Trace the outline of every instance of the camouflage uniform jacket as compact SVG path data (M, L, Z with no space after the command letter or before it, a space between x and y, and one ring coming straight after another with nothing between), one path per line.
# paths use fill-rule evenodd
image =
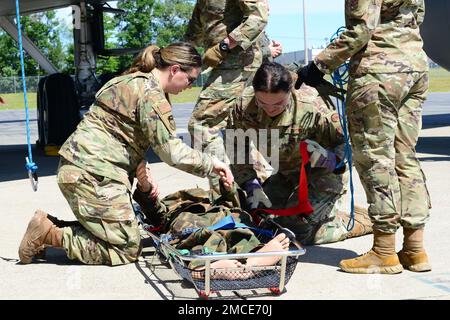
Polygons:
M224 70L242 68L246 71L254 71L258 68L262 61L261 51L258 47L257 43L267 23L269 14L267 0L197 0L188 28L185 39L195 45L206 49L217 44L228 36L232 38L237 42L238 46L232 49L230 53L222 64L216 68Z
M350 74L359 75L370 73L424 72L428 70L427 58L423 49L423 43L418 26L423 22L425 10L424 0L345 0L346 29L343 33L315 58L315 63L322 72L330 73L336 69L347 59L351 58Z
M124 183L130 191L135 171L139 162L143 160L149 147L166 163L184 171L200 176L207 176L212 171L212 162L210 157L190 148L175 136L176 129L170 104L160 85L159 80L153 73L145 73L137 72L135 73L116 77L103 86L96 95L95 101L75 131L68 139L59 151L60 155L72 163L89 172Z
M232 123L228 126L238 129L246 130L251 129L268 129L267 136L267 156L271 158L271 146L275 144L270 131L272 129L279 129L279 165L278 172L292 176L298 183L298 175L301 163L301 158L299 147L301 141L307 139L315 140L325 148L335 151L337 155L343 158L344 150L344 140L338 114L329 108L319 94L316 89L304 85L298 90L293 90L289 106L283 113L273 118L269 117L264 110L256 105L253 87L247 87L242 97L238 99L236 107L232 114ZM250 179L257 177L264 181L266 177L262 176L258 169L261 163L249 164L237 164L234 159L232 169L237 183L242 187L244 183ZM248 160L249 140L246 139L245 153ZM260 149L256 140L253 144Z

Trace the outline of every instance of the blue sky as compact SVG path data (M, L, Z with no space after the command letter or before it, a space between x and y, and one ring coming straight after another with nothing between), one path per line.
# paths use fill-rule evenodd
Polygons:
M280 41L283 45L285 53L298 50L303 50L304 46L303 33L303 4L302 0L269 0L270 14L269 23L266 31L270 38ZM319 47L325 44L325 38L329 39L336 30L345 23L344 12L344 0L305 0L307 9L307 31L308 47Z
M285 53L304 49L303 31L303 0L268 0L270 8L270 16L269 23L266 30L270 38L280 41L283 45ZM319 47L325 44L325 39L330 37L339 27L344 25L344 0L306 0L307 14L308 47ZM71 24L71 9L67 8L59 11L59 16Z

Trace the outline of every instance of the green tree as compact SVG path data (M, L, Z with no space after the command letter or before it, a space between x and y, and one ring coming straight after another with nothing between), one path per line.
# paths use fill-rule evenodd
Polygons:
M0 76L14 76L19 75L20 69L20 65L18 51L16 42L10 37L7 33L0 30Z
M183 39L187 28L187 25L192 14L193 8L194 6L193 1L177 0L164 0L158 2L155 7L153 16L154 16L156 43L160 46L165 46L173 42Z
M66 55L64 61L65 62L65 66L62 70L63 73L71 74L71 75L75 74L75 70L74 51L74 47L73 40L70 44L69 42L65 47L65 49Z
M28 36L31 40L56 67L61 69L65 67L65 54L60 35L61 28L63 24L56 16L55 11L50 11L43 13L38 13L21 17L21 21L23 34ZM4 32L0 32L0 75L21 75L20 64L20 57L17 42ZM40 75L44 75L45 71L39 68L38 64L25 52L24 57L25 71L27 76Z
M123 48L143 48L152 43L154 43L160 46L164 46L172 42L181 40L184 34L194 6L193 1L179 0L138 0L134 1L126 0L118 0L117 7L126 11L121 21L117 23L116 27L118 30L118 45ZM119 57L119 69L125 69L132 63L133 55Z
M112 49L117 48L118 44L117 43L117 38L115 37L116 29L116 18L108 14L104 14L103 18L104 20L104 27L105 49ZM110 73L114 73L119 71L119 57L113 56L107 57L99 56L97 58L97 66L96 73L99 74Z

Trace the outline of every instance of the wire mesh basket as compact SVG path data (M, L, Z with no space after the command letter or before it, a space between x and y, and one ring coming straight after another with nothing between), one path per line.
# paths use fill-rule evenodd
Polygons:
M268 288L273 294L280 295L284 290L286 285L289 281L297 266L299 256L304 255L307 251L298 245L296 250L269 252L242 253L228 254L215 254L197 255L193 254L185 255L170 244L154 233L153 228L141 221L141 225L145 231L152 239L157 252L161 259L170 264L172 268L181 278L186 280L193 284L200 297L204 298L208 298L211 292L216 292L224 290L234 290L257 289ZM277 257L278 263L268 266L250 266L243 264L243 267L227 268L211 268L211 263L215 261L233 259L241 261L245 261L250 258L260 258L263 257ZM190 262L194 260L204 262L205 268L202 270L195 270L188 267Z
M193 284L200 297L207 298L211 292L216 292L224 290L233 290L258 289L267 288L273 293L279 295L284 291L286 285L289 281L296 268L299 256L305 254L305 249L301 248L296 250L269 252L230 254L186 255L182 255L179 251L169 244L164 242L159 242L158 250L166 259L170 264L173 269L181 278L186 280ZM278 257L279 261L275 265L265 266L246 266L231 268L211 268L211 263L215 261L232 259L244 261L249 258L259 258L261 257ZM188 267L189 263L194 260L204 262L205 268L202 270L194 270Z
M282 268L281 263L274 266L258 267L245 267L229 269L211 269L210 276L210 291L233 290L272 288L279 288L282 274ZM173 263L174 268L178 275L192 283L198 291L205 291L205 286L206 270L192 270L178 260L174 258ZM295 257L288 257L287 260L284 278L284 286L288 283L292 275L296 268L298 259Z

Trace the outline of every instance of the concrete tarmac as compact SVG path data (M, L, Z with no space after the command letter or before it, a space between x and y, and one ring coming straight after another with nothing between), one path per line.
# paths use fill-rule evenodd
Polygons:
M28 222L36 209L40 208L64 220L74 220L73 214L58 188L54 177L59 158L43 156L41 152L35 150L34 159L39 167L39 188L37 192L32 192L25 168L26 145L24 114L20 111L0 111L0 207L0 271L0 299L144 299L148 300L197 299L196 290L188 283L180 280L173 271L154 257L153 250L146 240L143 254L138 263L115 267L83 265L69 260L61 250L48 249L46 260L28 265L18 265L17 249ZM341 272L337 266L341 259L352 258L369 250L372 242L371 235L332 244L306 247L307 253L302 257L284 293L279 297L271 296L267 290L245 290L237 292L227 291L212 295L211 298L233 299L321 299L450 299L450 220L448 216L450 209L449 197L450 165L450 93L431 94L424 107L423 126L417 150L426 176L433 207L425 235L425 245L434 271L426 273L415 273L407 271L397 275L358 275ZM150 154L151 166L161 191L165 195L181 189L199 186L207 189L207 180L195 177L172 168L161 162ZM193 104L174 105L174 113L178 128L178 134L185 136L187 123ZM356 203L367 207L363 189L357 176L354 178ZM31 117L32 141L37 140L35 111ZM397 250L401 248L401 228L397 234Z

